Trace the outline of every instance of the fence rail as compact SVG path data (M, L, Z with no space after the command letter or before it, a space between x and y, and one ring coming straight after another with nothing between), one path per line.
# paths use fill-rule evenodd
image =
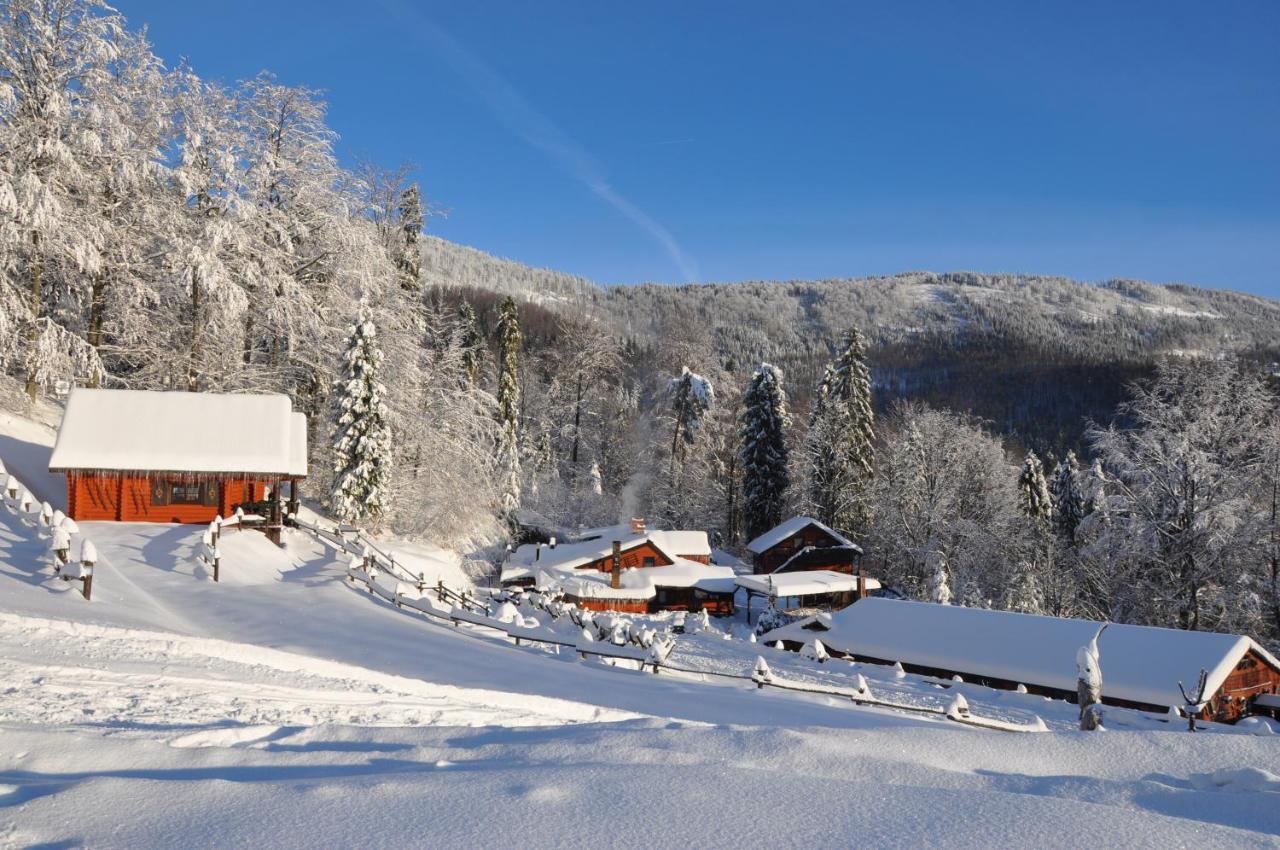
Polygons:
M409 609L456 628L463 625L496 631L519 645L526 642L566 648L578 653L582 658L595 657L638 663L638 670L724 678L768 688L848 700L854 706L866 705L898 711L935 715L963 725L1008 732L1039 732L1047 729L1037 716L1032 724L1018 724L972 714L966 706L941 708L898 703L876 697L869 687L851 688L818 685L781 678L766 670L743 674L685 668L669 662L676 640L650 629L623 628L614 614L601 618L609 628L597 630L598 639L579 638L571 639L541 626L535 627L494 617L489 607L439 582L432 587L401 568L395 571L388 568L392 559L378 549L357 547L340 532L295 519L295 524L343 551L362 556L347 569L347 579L400 609ZM499 593L490 598L495 602L534 607L558 619L566 616L577 629L589 630L597 625L595 614L539 593ZM425 594L435 593L439 608ZM411 587L419 595L413 596L405 592ZM468 599L471 605L457 604Z

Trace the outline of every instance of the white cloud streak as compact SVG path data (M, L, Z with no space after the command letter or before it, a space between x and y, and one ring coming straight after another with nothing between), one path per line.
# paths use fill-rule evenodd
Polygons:
M394 17L413 27L410 31L472 88L496 120L545 155L604 202L647 234L664 249L686 282L695 282L700 278L697 264L685 252L669 229L623 196L609 183L606 170L600 162L537 108L493 68L420 12L402 0L380 0L380 4Z

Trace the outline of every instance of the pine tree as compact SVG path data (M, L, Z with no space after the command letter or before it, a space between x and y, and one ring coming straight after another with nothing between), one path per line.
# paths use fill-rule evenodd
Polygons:
M501 479L501 512L508 525L513 525L521 500L521 452L519 354L523 337L519 324L518 308L513 298L509 296L502 302L498 326L499 350L499 369L497 393L497 419L500 427L497 450Z
M480 373L484 349L484 343L476 313L468 301L462 300L458 308L457 321L457 343L462 353L463 369L469 384L474 385Z
M856 537L864 536L869 525L869 491L874 470L874 416L872 405L870 376L866 361L866 346L861 334L855 326L845 334L839 355L825 370L817 389L806 445L810 501L816 518Z
M953 596L948 571L946 557L942 552L933 552L934 568L930 579L929 594L932 601L939 604L947 605L951 604Z
M393 457L388 408L383 400L385 389L378 379L384 355L377 345L375 324L370 318L367 304L362 301L356 323L351 327L346 341L334 431L334 480L330 503L337 520L346 523L364 521L376 529L387 509L387 484L390 478Z
M402 191L399 204L400 228L402 236L402 242L396 264L401 276L401 285L406 291L418 292L421 287L421 257L419 241L424 225L424 219L420 191L415 182Z
M1049 484L1049 489L1052 501L1052 514L1055 531L1062 542L1069 547L1074 544L1076 531L1085 514L1085 497L1080 485L1078 463L1074 452L1069 451L1065 459L1056 466Z
M1030 560L1021 560L1018 565L1010 581L1004 607L1011 611L1032 614L1043 614L1043 595L1035 566Z
M1034 452L1029 449L1019 479L1019 504L1022 512L1027 518L1048 524L1052 517L1053 505L1041 462Z
M753 538L782 522L789 479L786 431L790 423L781 371L770 364L764 362L756 371L744 395L740 435L743 472L743 520L747 536Z

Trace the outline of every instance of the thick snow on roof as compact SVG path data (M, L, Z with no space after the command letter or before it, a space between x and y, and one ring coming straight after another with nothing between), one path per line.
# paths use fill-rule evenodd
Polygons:
M736 584L748 590L778 598L856 591L858 587L858 576L832 571L815 570L757 575L743 575L737 577ZM865 584L868 590L879 589L881 585L878 580L868 577Z
M290 398L283 395L216 394L75 388L69 398L49 465L51 471L82 469L151 472L235 473L305 475L305 419L303 423L304 445L295 449L294 436L297 420L292 415Z
M305 414L294 411L291 415L290 453L290 466L289 471L291 475L305 477L307 473L307 420Z
M678 530L654 530L647 533L649 538L663 551L673 556L700 556L709 557L712 551L706 531Z
M574 569L611 555L613 539L599 538L577 543L559 543L553 548L545 544L524 544L518 547L507 562L507 566L512 568L519 567L545 569ZM627 535L620 540L623 553L645 542L647 538L641 535Z
M861 656L1073 691L1076 687L1076 652L1091 640L1100 622L1049 617L870 597L830 616L829 630L816 632L802 628L808 621L797 622L768 633L761 640L811 640L817 635L830 648ZM1207 692L1216 692L1247 650L1254 649L1272 664L1280 664L1250 638L1234 635L1111 624L1099 640L1104 697L1161 706L1182 706L1178 682L1193 688L1202 668L1208 671Z
M747 550L755 555L766 551L809 525L814 525L830 535L842 545L857 546L846 538L826 525L812 518L801 516L797 516L789 519L762 534L747 544Z

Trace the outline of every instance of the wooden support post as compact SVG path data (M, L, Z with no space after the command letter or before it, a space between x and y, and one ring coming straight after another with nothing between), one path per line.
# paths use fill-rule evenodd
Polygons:
M213 561L213 579L215 582L219 582L220 576L220 555L215 554Z
M83 579L83 596L86 601L91 601L93 574L92 568Z

